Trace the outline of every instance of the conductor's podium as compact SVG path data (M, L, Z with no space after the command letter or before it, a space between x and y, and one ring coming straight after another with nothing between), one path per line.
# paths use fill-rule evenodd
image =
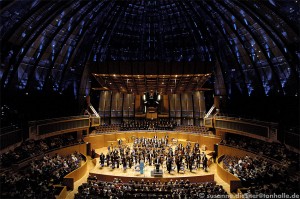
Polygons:
M154 177L163 177L163 170L161 169L160 168L158 172L156 169L153 169L151 172L151 176Z

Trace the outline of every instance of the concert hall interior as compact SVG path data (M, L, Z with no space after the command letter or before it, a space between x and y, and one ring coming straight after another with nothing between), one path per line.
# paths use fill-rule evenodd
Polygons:
M1 112L0 135L0 184L1 198L49 198L64 199L107 198L111 199L132 198L170 198L174 199L203 198L299 198L300 158L299 94L300 60L300 12L298 0L67 0L27 0L20 1L0 0L0 21L1 61L0 72Z

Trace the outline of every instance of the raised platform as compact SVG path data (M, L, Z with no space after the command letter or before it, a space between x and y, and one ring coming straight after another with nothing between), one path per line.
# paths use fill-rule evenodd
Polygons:
M151 176L154 177L163 177L163 170L159 169L159 171L156 171L156 169L153 169L151 172Z
M185 173L177 173L177 169L169 174L164 164L160 167L161 175L152 175L153 170L155 170L155 166L153 164L152 166L146 165L143 174L140 174L140 172L135 170L133 165L131 169L129 168L124 171L121 164L119 168L112 169L106 166L100 168L99 162L99 158L96 158L96 166L90 172L91 177L96 175L98 180L107 181L111 181L115 178L119 178L124 182L128 182L131 180L143 179L145 180L154 181L159 180L163 182L171 180L184 180L189 179L190 182L209 182L214 181L214 173L216 172L210 170L210 167L206 173L202 168L192 172L186 169ZM107 147L102 147L104 148L96 149L96 153L99 154L102 152L105 154L107 153ZM209 150L205 152L209 155Z

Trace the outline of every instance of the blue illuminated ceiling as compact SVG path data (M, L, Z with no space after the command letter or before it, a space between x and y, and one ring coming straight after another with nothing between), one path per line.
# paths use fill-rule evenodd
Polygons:
M90 73L98 70L95 63L126 62L187 63L207 63L212 67L215 95L233 95L237 93L245 95L298 95L299 85L299 8L296 1L283 1L273 0L265 1L211 0L195 1L191 0L183 1L170 0L118 1L109 0L105 1L41 1L1 1L1 61L0 76L2 88L23 90L26 92L50 90L61 93L70 88L75 96L88 94L93 77ZM126 74L131 75L130 69Z

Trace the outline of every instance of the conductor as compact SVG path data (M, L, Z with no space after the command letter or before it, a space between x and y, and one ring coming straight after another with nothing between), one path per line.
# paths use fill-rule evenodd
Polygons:
M160 159L158 156L155 160L156 173L157 172L159 172L160 163Z

